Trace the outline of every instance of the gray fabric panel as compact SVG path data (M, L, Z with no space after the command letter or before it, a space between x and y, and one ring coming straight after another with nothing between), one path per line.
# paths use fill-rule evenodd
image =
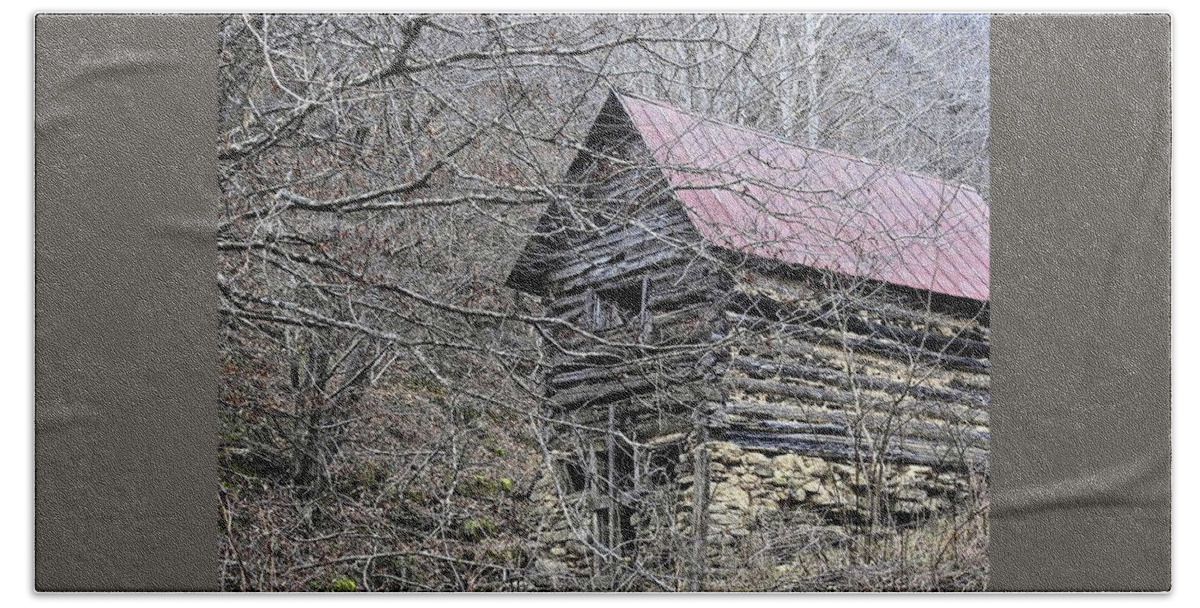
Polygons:
M991 586L997 590L1165 590L1170 588L1170 17L1165 15L993 16L991 30L992 325Z
M189 16L90 16L41 16L36 19L35 200L35 587L40 590L204 590L216 588L217 477L216 472L216 309L214 225L218 195L215 152L216 18Z

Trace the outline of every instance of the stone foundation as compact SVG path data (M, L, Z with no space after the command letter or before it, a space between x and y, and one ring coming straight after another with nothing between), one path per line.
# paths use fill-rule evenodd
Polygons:
M551 475L542 475L535 483L531 495L536 504L534 511L537 524L534 542L534 552L538 559L539 575L553 579L568 576L582 565L591 553L586 544L591 522L581 521L589 512L583 503L585 499L583 495L566 496L567 503L564 510L563 495Z
M938 472L928 466L884 464L881 484L873 484L852 465L792 453L770 454L726 442L710 442L701 446L709 453L706 536L711 552L719 553L740 544L753 533L789 524L805 528L826 527L812 532L832 538L847 537L846 526L874 521L884 526L927 520L965 506L969 501L971 482L966 473ZM695 476L680 477L680 502L687 508L678 515L677 525L690 529L693 521L691 510L695 496ZM872 485L879 485L883 492L871 492Z
M643 513L634 514L639 554L675 552L674 559L683 558L684 568L694 564L692 539L695 526L696 461L697 450L707 451L707 492L701 503L704 510L704 569L719 575L719 564L742 564L729 556L755 552L755 544L772 544L776 550L764 559L786 564L790 551L801 551L812 543L843 543L872 520L877 533L886 533L890 525L914 525L965 509L970 503L972 482L967 472L940 472L928 466L885 464L881 483L873 484L850 464L790 453L769 453L727 442L708 442L680 455L675 489L663 488L656 513L667 518L657 517L657 529L648 529ZM556 484L547 475L534 486L539 528L536 543L540 575L563 578L588 571L594 553L586 543L596 526L583 494L567 495L569 513L565 513ZM804 542L786 543L782 536L804 538ZM673 492L675 504L664 510L663 504ZM875 484L883 491L871 491Z

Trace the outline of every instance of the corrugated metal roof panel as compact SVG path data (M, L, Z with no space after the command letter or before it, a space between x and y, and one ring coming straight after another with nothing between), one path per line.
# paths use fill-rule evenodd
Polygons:
M620 101L702 236L716 245L762 257L980 301L989 300L989 205L971 188L840 153L803 147L751 129L708 120L660 102L619 94Z

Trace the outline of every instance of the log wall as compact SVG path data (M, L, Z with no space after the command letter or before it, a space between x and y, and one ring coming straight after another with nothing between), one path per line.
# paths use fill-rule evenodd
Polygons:
M697 448L708 452L708 479L701 483L689 477L680 477L680 503L691 506L699 488L705 490L705 534L710 559L736 551L757 530L785 530L803 537L794 544L801 548L814 539L843 539L865 528L887 529L961 514L980 506L986 487L989 385L989 331L979 310L940 309L912 295L871 285L836 285L817 275L790 277L744 269L734 273L732 288L720 302L724 317L719 339L729 347L720 378L724 400L708 420L713 441ZM696 518L681 512L677 523L685 527Z
M724 323L720 295L730 282L714 263L684 211L658 173L595 162L578 206L583 209L605 208L594 227L571 229L580 214L559 208L561 230L538 259L545 313L572 325L547 330L543 342L551 363L542 375L548 468L558 472L540 480L535 488L541 573L549 582L564 576L595 575L633 555L670 554L695 550L674 522L680 508L678 478L694 469L691 463L679 466L679 458L707 437L706 418L725 401L718 378L728 353L713 341L714 329ZM609 149L605 153L627 158L646 151Z
M697 582L768 533L780 560L817 542L842 542L862 530L910 525L976 508L986 486L990 351L986 307L734 256L706 246L659 173L610 158L649 159L637 142L610 136L599 158L572 167L586 177L576 204L564 203L551 210L539 230L552 234L535 245L540 253L518 272L531 291L542 295L546 313L571 325L546 328L542 338L551 363L543 372L546 460L552 471L537 484L540 566L548 580L597 572L635 556L644 561L663 554L681 564L674 580Z

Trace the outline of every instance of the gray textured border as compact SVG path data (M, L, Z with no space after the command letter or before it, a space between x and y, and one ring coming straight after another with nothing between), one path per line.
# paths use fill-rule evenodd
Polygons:
M1170 164L1171 142L1170 17L1165 15L1008 16L994 16L991 23L992 352L991 585L995 590L1167 590L1170 586Z
M187 16L90 16L38 16L35 27L35 587L40 590L195 590L216 588L216 373L215 205L219 194L216 178L216 18Z
M215 360L216 334L212 213L217 197L214 151L215 69L215 18L190 16L39 17L36 35L36 587L43 590L214 589L216 584ZM992 22L992 154L993 250L992 587L998 590L1163 590L1170 586L1169 302L1170 22L1166 16L996 16Z

